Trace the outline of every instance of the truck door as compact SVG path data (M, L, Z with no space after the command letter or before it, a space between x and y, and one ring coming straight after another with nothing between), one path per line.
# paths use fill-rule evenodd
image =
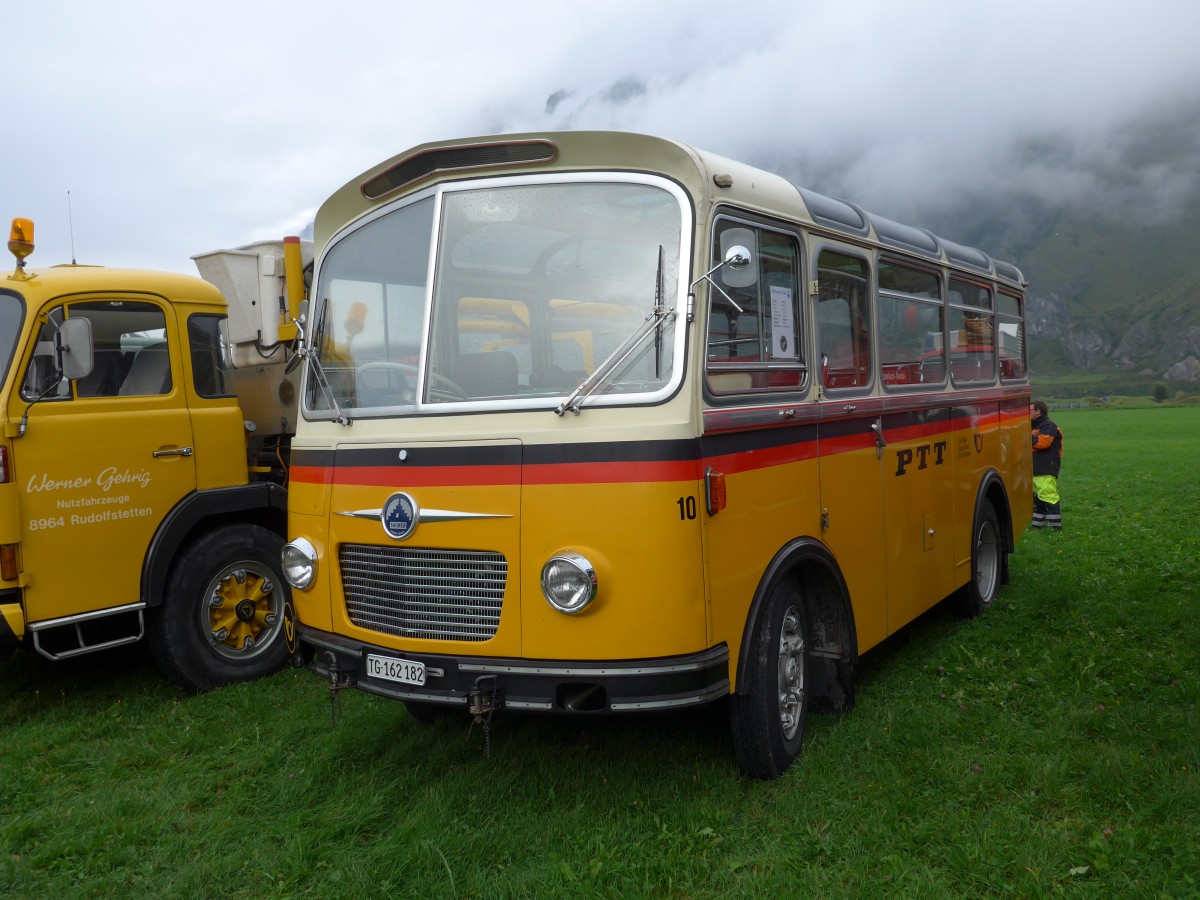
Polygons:
M21 566L26 583L25 608L29 625L139 602L142 565L149 542L165 514L196 485L191 429L180 365L180 337L165 304L143 297L94 297L51 309L33 350L25 355L25 381L8 411L12 422L28 412L25 434L13 442L14 469L22 510ZM88 317L92 322L95 362L91 374L72 383L56 378L50 354L57 325L66 317Z

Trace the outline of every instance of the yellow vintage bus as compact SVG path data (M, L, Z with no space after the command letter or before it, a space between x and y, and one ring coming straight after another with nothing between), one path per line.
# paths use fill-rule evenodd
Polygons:
M503 708L583 715L686 708L727 698L738 764L752 778L779 777L800 751L809 708L849 709L858 656L946 597L972 615L990 605L1007 577L1007 560L1031 515L1032 496L1022 274L979 251L793 185L778 176L665 139L632 134L575 132L501 136L423 145L378 165L332 194L316 218L317 261L306 333L302 415L293 444L285 570L296 600L300 659L330 683L400 699L419 722L450 710L484 718Z

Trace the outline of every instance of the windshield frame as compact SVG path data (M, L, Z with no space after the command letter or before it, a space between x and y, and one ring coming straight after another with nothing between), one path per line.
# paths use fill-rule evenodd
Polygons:
M687 358L687 302L694 234L695 210L691 197L679 183L659 174L603 171L541 174L447 182L387 203L352 221L333 235L321 254L314 271L313 346L316 365L321 365L320 343L327 316L338 317L325 309L331 281L342 273L327 268L327 262L362 229L394 213L432 198L433 204L430 242L422 301L420 343L412 395L406 402L358 406L334 401L351 420L420 415L451 415L484 411L555 410L577 385L542 389L530 395L466 399L443 396L434 400L429 387L436 387L439 375L430 358L437 313L433 303L449 302L434 295L442 283L443 269L453 248L445 244L447 203L459 194L506 189L609 184L648 187L663 191L673 200L678 219L678 245L663 246L662 252L674 283L660 301L673 320L669 341L662 352L671 365L659 383L618 393L591 392L582 399L583 408L663 404L676 394L683 383ZM302 412L307 421L327 421L332 418L331 397L323 397L310 367L306 367ZM639 316L650 317L655 309L657 272L647 276L635 299ZM631 253L652 250L657 260L659 244L649 248L630 242ZM585 231L577 234L578 241L596 240ZM638 317L628 329L631 334L645 319ZM547 277L533 269L529 270L530 279ZM593 368L602 361L598 358L592 360Z
M0 306L8 306L10 301L15 301L15 314L12 318L13 327L10 333L7 328L9 322L0 315L0 386L5 383L16 356L18 346L23 330L26 314L26 304L24 299L21 295L10 290L0 289ZM8 341L3 340L5 333L10 335Z

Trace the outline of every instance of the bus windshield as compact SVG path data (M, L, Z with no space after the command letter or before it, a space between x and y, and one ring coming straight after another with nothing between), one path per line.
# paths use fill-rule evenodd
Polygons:
M609 180L453 186L373 218L330 246L318 275L316 328L312 339L324 378L310 378L306 399L311 410L444 409L447 404L501 404L508 407L549 406L578 387L646 322L657 306L677 307L683 207L674 192L653 184ZM588 403L624 402L659 395L677 382L682 330L665 317L648 340L607 372L589 395Z
M19 297L0 291L0 383L3 383L12 360L23 317L23 304Z

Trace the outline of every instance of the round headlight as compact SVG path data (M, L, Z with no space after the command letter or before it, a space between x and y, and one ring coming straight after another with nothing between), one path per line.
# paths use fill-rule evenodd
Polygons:
M567 614L575 614L584 609L595 597L597 589L597 581L594 567L586 557L574 552L563 552L550 558L543 567L541 575L541 585L545 598L554 609Z
M284 577L292 587L302 590L307 589L312 583L315 573L317 561L317 554L313 545L306 538L298 538L285 545L282 551L281 558L282 568Z

